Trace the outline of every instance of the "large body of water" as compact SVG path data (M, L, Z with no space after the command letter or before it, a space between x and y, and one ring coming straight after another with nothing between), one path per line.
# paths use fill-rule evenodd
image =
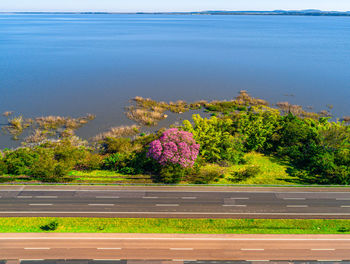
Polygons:
M88 113L96 114L98 118L78 133L86 138L112 126L131 123L123 114L123 108L131 97L137 96L150 97L159 100L231 99L242 89L248 90L253 96L263 98L273 102L288 101L306 106L313 106L316 111L324 109L327 104L334 105L333 113L339 117L350 114L350 17L253 16L128 15L75 14L0 14L0 112L11 110L29 117L45 115L58 115L79 116ZM6 146L7 141L1 136L0 147Z

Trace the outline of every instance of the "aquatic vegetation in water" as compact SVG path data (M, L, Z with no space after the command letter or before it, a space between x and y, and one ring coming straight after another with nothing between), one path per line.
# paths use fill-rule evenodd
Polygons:
M2 129L6 130L4 131L12 135L12 137L14 140L18 140L19 136L23 133L24 129L28 128L32 123L34 121L31 119L24 119L23 116L16 116L18 117L9 118L8 120L8 124Z
M331 115L329 111L323 110L318 113L312 112L307 111L303 109L303 107L299 105L295 105L291 104L288 102L279 102L275 105L282 111L283 114L288 114L290 113L294 115L299 117L308 118L317 119L321 117L330 117ZM311 109L311 107L308 107L308 109Z
M140 126L134 125L130 126L122 126L109 128L111 129L106 132L104 132L99 134L93 138L93 141L100 141L104 140L108 138L118 138L122 137L131 136L138 134L140 131Z
M8 117L13 114L13 111L5 111L2 115L6 117Z

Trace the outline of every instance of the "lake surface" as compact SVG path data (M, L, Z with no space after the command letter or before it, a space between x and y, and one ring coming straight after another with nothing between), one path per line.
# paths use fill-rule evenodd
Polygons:
M11 110L29 117L47 115L79 116L88 113L97 114L97 119L79 131L79 135L88 138L112 126L133 123L124 116L124 108L130 98L137 96L149 97L159 100L231 99L242 89L248 90L253 96L263 98L272 102L288 101L306 106L313 106L315 111L325 109L327 104L334 104L333 114L339 117L350 114L350 17L253 16L130 15L76 14L0 14L0 112ZM9 145L8 137L0 136L0 148Z

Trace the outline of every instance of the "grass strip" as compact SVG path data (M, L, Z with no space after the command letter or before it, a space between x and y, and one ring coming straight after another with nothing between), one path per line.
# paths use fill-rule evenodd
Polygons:
M69 218L43 217L15 217L4 217L0 219L0 232L5 233L34 232L52 232L63 233L67 232L106 233L191 233L214 234L243 234L247 233L252 234L350 234L350 220L305 220L285 219L281 220L277 219L166 219L144 218Z

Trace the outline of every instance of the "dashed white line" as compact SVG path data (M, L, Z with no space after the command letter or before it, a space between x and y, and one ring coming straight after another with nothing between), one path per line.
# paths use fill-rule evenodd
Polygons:
M230 207L245 207L248 205L235 205L225 204L221 206Z
M350 208L350 205L343 205L340 207L345 208Z
M123 248L97 248L97 250L120 250Z
M253 249L247 248L242 248L239 250L244 251L264 251L264 249L255 249L251 248Z
M306 198L283 198L283 200L306 200Z
M188 250L193 250L193 248L170 248L170 250L185 250L183 251Z
M54 204L28 204L31 206L51 206Z
M310 249L313 251L333 251L336 249Z
M141 198L145 199L157 199L160 197L156 197L146 196Z
M197 197L182 197L182 199L197 199Z
M56 196L36 196L36 198L59 198Z
M156 204L156 206L179 206L179 204Z
M114 206L114 204L87 204L90 206Z
M117 199L121 197L118 196L96 196L97 199Z
M17 198L21 199L32 198L32 196L17 196Z
M229 199L242 200L247 200L251 198L243 197L232 197Z
M304 208L309 206L307 205L288 205L285 207L296 208Z
M51 248L47 248L41 247L43 248L24 248L24 250L48 250Z
M246 260L244 261L251 262L268 262L271 260Z

